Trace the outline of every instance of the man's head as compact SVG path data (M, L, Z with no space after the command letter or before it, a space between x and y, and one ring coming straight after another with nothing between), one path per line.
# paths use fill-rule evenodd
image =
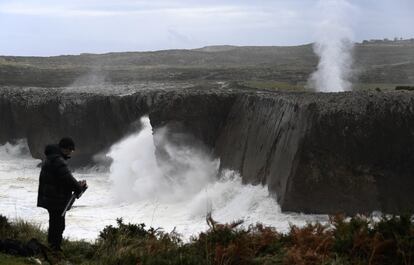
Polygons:
M61 150L61 151L65 158L70 158L70 157L72 153L75 149L75 144L71 137L63 137L59 142L59 144L58 144Z

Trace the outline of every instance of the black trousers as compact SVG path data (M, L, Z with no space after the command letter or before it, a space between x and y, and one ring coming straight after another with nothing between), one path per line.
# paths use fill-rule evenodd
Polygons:
M54 210L48 209L49 215L49 219L48 238L48 242L51 248L55 250L59 250L61 249L62 237L63 232L65 228L65 217L61 215L63 211L61 210Z

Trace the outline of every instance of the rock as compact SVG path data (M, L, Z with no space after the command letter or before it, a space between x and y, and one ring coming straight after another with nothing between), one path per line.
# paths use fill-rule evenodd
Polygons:
M414 91L414 86L397 86L396 85L395 90L403 90Z
M275 195L283 210L310 213L329 213L344 212L350 214L379 210L390 213L398 213L414 209L414 196L411 191L414 187L413 175L414 171L414 93L383 93L350 92L329 94L313 93L274 93L242 96L238 98L230 113L216 145L216 150L221 158L221 166L239 170L245 182L257 184L266 184Z
M31 153L34 158L43 158L43 151L46 144L55 143L63 136L72 136L76 144L76 155L71 162L75 165L84 165L90 162L94 154L106 150L113 143L119 140L122 136L139 129L140 124L137 119L146 111L145 107L141 107L141 102L135 102L135 97L124 97L116 95L103 95L91 93L66 93L60 90L42 89L30 89L22 91L11 88L2 88L0 98L0 104L2 127L0 131L0 144L12 139L27 138Z
M149 107L149 118L154 129L167 126L170 133L190 133L198 139L205 145L213 149L216 141L221 129L226 122L227 114L230 110L236 96L235 93L212 89L208 90L192 89L185 90L173 91L160 94L154 101L153 105Z
M93 155L106 150L115 142L132 132L139 130L139 118L148 114L154 130L164 127L168 127L169 139L183 141L187 144L203 146L221 160L220 167L239 171L244 183L266 184L281 206L282 210L309 213L368 213L379 210L388 213L400 213L414 210L414 151L414 93L409 91L328 93L253 91L242 87L209 84L201 86L150 84L145 87L101 87L94 92L60 90L56 89L35 89L1 88L0 93L0 116L2 124L0 130L0 143L17 138L27 138L32 155L37 158L41 157L44 145L57 140L64 135L72 135L77 145L78 164L83 164L91 161ZM182 133L190 134L194 137L179 138ZM162 155L162 147L158 147L156 155Z

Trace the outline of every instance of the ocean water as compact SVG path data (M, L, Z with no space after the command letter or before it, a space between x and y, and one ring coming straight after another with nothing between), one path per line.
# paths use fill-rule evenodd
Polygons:
M326 221L328 217L321 215L306 215L298 213L282 213L274 197L269 194L266 186L243 185L237 172L229 170L218 172L219 160L213 159L201 149L189 146L178 146L169 142L165 136L167 132L164 128L153 133L147 117L141 119L144 129L114 144L107 155L114 161L108 169L96 168L82 169L74 172L75 178L88 180L89 189L75 204L74 208L67 213L64 236L73 239L95 240L104 226L116 224L116 218L123 218L124 222L141 223L169 232L175 229L185 240L207 229L206 215L211 212L213 219L221 223L243 220L243 227L258 222L276 227L279 231L287 232L291 224L302 226L307 222ZM46 230L48 225L48 215L46 209L36 208L39 168L40 161L29 157L25 139L12 144L8 143L0 147L0 213L12 219L23 219L39 224ZM156 160L154 142L164 147L166 158Z

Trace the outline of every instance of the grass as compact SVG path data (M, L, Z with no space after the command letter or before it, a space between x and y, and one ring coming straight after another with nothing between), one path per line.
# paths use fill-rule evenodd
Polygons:
M248 87L259 89L266 89L280 91L301 91L305 90L305 83L298 83L294 84L286 82L274 81L266 81L257 80L253 81L250 81L242 82L242 84Z
M310 44L306 45L285 47L224 47L189 50L173 50L149 52L131 52L99 54L84 54L67 56L37 57L0 56L0 83L4 85L21 86L59 87L70 85L86 76L93 74L105 77L106 82L114 84L153 81L162 81L166 82L183 81L201 82L206 80L215 81L239 81L260 80L252 82L252 87L263 87L277 89L302 89L311 73L317 68L318 60ZM360 83L368 86L372 83L379 83L380 87L387 84L402 83L409 84L414 82L414 44L400 46L376 44L363 45L359 44L355 46L354 56L355 62L353 69Z
M413 86L414 84L410 84L392 83L358 83L353 85L353 89L356 90L373 90L388 91L394 90L399 86Z
M27 258L17 257L5 254L0 253L0 265L19 265L36 264L32 262Z
M293 83L277 81L265 80L255 80L253 81L245 81L239 83L245 86L257 89L262 89L280 91L311 91L306 88L306 83L304 82ZM397 89L395 88L401 86L404 87L414 87L414 84L389 83L354 83L352 89L354 91L364 91L368 90L383 91L391 91Z
M409 265L414 264L414 221L412 216L407 214L399 216L384 216L378 219L362 216L357 216L350 218L341 215L331 216L329 224L310 223L303 227L291 226L290 231L285 234L280 233L274 228L260 224L252 225L246 228L240 227L241 221L237 221L229 224L219 224L210 217L207 218L209 229L191 238L190 242L183 242L176 232L166 233L159 229L148 228L143 224L136 224L124 223L122 219L117 219L116 226L108 226L101 231L99 236L94 243L65 240L63 244L65 259L73 264L96 265L110 265L115 264L130 265L188 265L192 264L207 265L216 265L295 264L299 265L316 264L346 265L350 264L389 265ZM35 236L45 245L46 233L39 226L20 221L12 223L0 215L0 238L11 238L18 239L24 242ZM0 254L0 264L34 264L31 259Z

